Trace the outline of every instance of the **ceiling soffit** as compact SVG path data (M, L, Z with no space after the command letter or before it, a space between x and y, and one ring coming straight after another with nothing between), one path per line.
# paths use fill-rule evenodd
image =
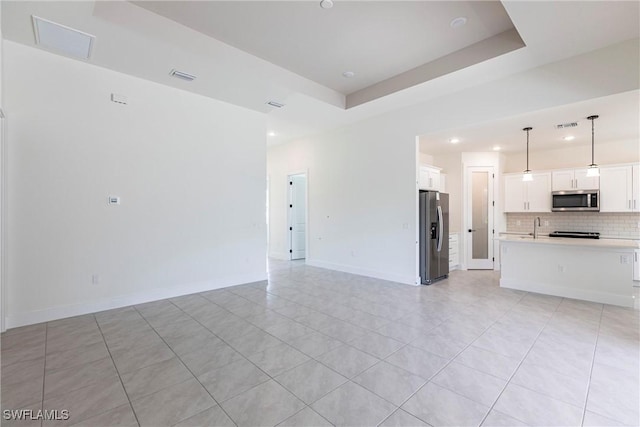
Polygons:
M347 109L459 70L521 48L525 46L500 1L337 1L331 10L322 10L315 1L133 1L136 5L253 55L345 95ZM452 20L462 16L467 19L467 23L460 28L451 28ZM349 71L356 75L351 78L344 78L343 73Z

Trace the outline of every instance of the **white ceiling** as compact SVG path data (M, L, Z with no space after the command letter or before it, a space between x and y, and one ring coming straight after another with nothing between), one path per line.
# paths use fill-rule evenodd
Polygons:
M639 36L640 1L503 1L502 5L526 47L457 69L446 68L444 72L423 83L385 93L353 108L346 108L348 87L337 90L290 70L301 57L296 54L284 56L294 65L274 63L126 1L2 1L2 32L5 39L35 47L31 18L33 14L96 36L95 46L89 63L216 99L267 114L268 129L278 135L267 139L269 144L286 142L385 114L400 114L410 108L427 105L431 102L463 93L471 94L481 85L506 81L522 73ZM246 42L258 44L265 35L260 23L269 4L274 3L276 9L286 7L282 2L265 1L239 5L245 15L216 18L236 23L238 28L225 30L233 34L240 32ZM317 2L295 2L295 10L317 12L322 18L341 19L343 12L357 8L385 9L391 17L394 9L413 8L429 2L375 1L351 2L336 0L332 10L315 9ZM405 20L388 20L385 33L370 30L365 47L384 46L390 36L397 43L403 40ZM445 40L451 31L446 18L443 29L421 28L412 17L409 21L414 31L430 31L419 40ZM192 10L186 14L192 17L194 8L223 6L213 2L165 1L163 7ZM323 64L312 58L323 52L322 48L301 45L297 47L312 62L308 69L322 69ZM383 73L392 74L410 65L392 64L385 55L376 60ZM549 92L539 93L541 105L554 105L554 75L547 75ZM169 77L169 71L174 68L199 76L195 81L189 83ZM338 44L349 46L350 24L342 22L330 34L345 34ZM273 36L285 38L294 25L279 17L278 31ZM475 28L474 38L495 33L499 28ZM468 127L482 120L481 116L458 118ZM474 2L467 3L445 2L443 7L473 7ZM265 105L269 99L285 103L285 108L274 109ZM578 99L591 88L569 87ZM298 40L322 44L323 38L311 35ZM427 134L445 127L440 125L417 132ZM470 13L464 12L470 20L467 26L472 29L476 18ZM267 46L272 55L286 49L281 47ZM328 45L324 49L331 54L337 47ZM454 48L456 40L449 40L448 49ZM363 73L356 69L359 79L364 78ZM349 64L337 68L341 73ZM415 47L410 43L401 50ZM503 22L499 12L496 22ZM226 5L231 11L236 6ZM435 50L428 55L439 55Z
M291 71L346 95L382 81L513 28L512 24L501 3L497 1L408 1L404 2L384 1L346 1L336 0L333 9L322 9L316 1L134 1L135 4ZM456 17L467 17L467 25L453 29L449 24ZM346 71L354 71L355 77L346 78L341 75Z
M600 117L594 121L595 143L599 145L609 142L633 140L640 141L640 91L637 90L548 109L541 110L486 123L481 123L467 127L444 130L420 136L420 151L427 154L435 155L459 152L490 151L499 146L501 152L521 152L526 150L526 133L521 129L532 126L530 133L530 150L535 151L559 148L575 145L591 145L591 122L586 118L594 114ZM572 122L578 123L578 127L557 129L556 125ZM575 139L567 142L564 138L572 135ZM454 144L449 141L456 137L460 142Z

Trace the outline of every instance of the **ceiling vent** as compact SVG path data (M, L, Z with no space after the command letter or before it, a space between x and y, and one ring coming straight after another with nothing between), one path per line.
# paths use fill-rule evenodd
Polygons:
M44 48L62 53L69 56L86 60L90 58L95 37L94 36L54 22L32 15L36 45L40 46Z
M281 108L285 105L284 104L274 101L268 101L266 104L276 108Z
M196 79L196 76L183 72L173 69L169 74L174 77L187 81L192 81Z
M569 128L573 128L578 126L578 123L576 122L572 122L568 123L560 124L556 125L556 129L562 129Z

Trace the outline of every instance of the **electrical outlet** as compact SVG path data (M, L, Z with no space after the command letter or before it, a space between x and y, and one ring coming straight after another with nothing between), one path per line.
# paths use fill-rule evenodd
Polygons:
M565 267L561 265L558 265L558 270L560 273L564 273L565 271Z
M521 220L517 220L516 223L517 226L521 226Z
M94 285L98 285L100 282L100 276L97 274L93 274L92 277L92 284Z
M631 263L629 255L621 255L620 258L620 263L623 264L629 264Z
M550 224L551 223L547 220L544 221L544 226L549 226Z

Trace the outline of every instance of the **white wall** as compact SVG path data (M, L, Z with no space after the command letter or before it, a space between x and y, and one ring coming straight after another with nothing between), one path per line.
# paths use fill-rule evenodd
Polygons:
M5 42L5 104L10 123L8 137L8 318L10 327L39 321L207 289L264 279L266 275L265 184L265 154L266 120L262 114L10 42ZM129 97L126 107L109 101L112 91ZM107 206L108 195L121 196L120 206ZM99 284L91 284L93 274L99 275Z
M395 139L369 121L310 139L271 147L268 151L267 159L270 188L270 255L278 257L286 257L286 195L288 174L308 170L308 206L309 212L307 235L309 242L308 264L413 284L415 280L415 238L416 162L415 137L411 136L403 139Z
M438 166L434 164L434 157L431 155L421 152L418 153L419 157L419 164L423 165L427 165Z
M542 170L581 167L587 167L591 162L591 145L569 146L551 150L531 151L529 159L530 168L535 171ZM635 162L640 162L640 140L630 140L616 141L598 144L596 138L595 151L595 162L600 165ZM526 152L506 153L506 159L505 172L521 172L525 169L526 161Z

